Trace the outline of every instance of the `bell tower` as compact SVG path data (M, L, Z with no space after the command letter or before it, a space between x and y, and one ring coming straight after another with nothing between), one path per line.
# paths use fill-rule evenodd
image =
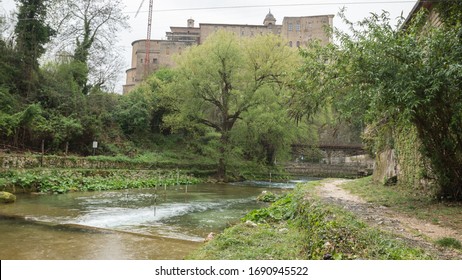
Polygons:
M194 28L195 23L194 19L188 19L187 23L187 27L190 28Z
M271 27L275 25L276 23L276 19L272 13L271 14L271 10L269 10L269 12L266 16L263 23L266 26Z

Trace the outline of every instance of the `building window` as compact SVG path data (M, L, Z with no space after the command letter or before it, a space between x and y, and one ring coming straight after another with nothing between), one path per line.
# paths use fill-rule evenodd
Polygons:
M293 44L291 40L289 43L289 47L293 47Z
M296 26L296 31L299 32L301 31L301 27L300 23L297 23Z
M156 64L158 63L158 59L157 58L153 58L153 63Z
M291 23L289 23L288 27L288 31L293 31L293 24Z
M297 41L296 46L297 44L298 49L299 48L301 44L300 41Z
M140 63L143 63L143 59L139 60L142 62Z

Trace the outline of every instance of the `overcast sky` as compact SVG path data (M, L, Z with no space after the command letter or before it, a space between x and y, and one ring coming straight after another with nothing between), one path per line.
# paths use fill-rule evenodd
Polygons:
M154 8L151 39L163 39L170 26L186 26L187 19L193 18L197 25L201 23L246 24L263 24L263 21L270 8L277 20L277 24L282 24L283 16L309 16L331 14L336 15L343 6L347 8L346 17L351 21L358 21L372 13L379 13L383 10L390 12L392 18L398 17L402 14L406 17L417 1L409 0L390 0L386 1L374 0L330 0L326 1L316 0L226 0L219 1L209 0L196 0L192 1L182 0L176 0L164 1L154 0ZM145 0L139 14L135 19L136 12L143 0L122 0L125 4L124 12L130 17L129 22L131 29L121 33L119 45L124 47L124 58L127 70L131 63L131 45L133 41L146 38L149 0ZM7 13L15 8L15 0L0 0L0 13ZM120 85L115 91L121 92L121 85L125 82L124 69L120 77ZM334 17L334 27L343 28L339 18Z

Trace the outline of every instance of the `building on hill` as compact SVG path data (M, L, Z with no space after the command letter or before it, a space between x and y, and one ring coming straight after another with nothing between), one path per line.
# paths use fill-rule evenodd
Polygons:
M304 47L312 40L316 39L326 44L332 41L332 37L326 32L326 27L333 28L333 15L306 16L298 17L285 17L280 25L275 24L277 21L271 11L266 16L262 25L232 24L217 24L201 23L196 28L194 19L187 19L187 27L170 27L170 31L166 33L166 40L150 40L150 47L149 62L146 64L146 40L137 40L132 43L132 59L131 68L126 71L126 83L123 87L123 94L127 93L143 80L146 72L144 67L148 67L147 72L151 73L163 67L170 67L174 66L173 55L180 53L187 48L194 45L198 45L205 41L209 36L218 30L225 30L233 33L240 37L251 37L259 35L272 34L279 35L286 39L291 47Z

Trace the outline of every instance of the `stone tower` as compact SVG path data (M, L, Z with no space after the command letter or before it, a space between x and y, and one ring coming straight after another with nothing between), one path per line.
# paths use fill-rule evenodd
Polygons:
M190 28L194 28L195 22L193 19L188 19L187 23L187 27Z
M275 25L276 23L276 19L272 13L271 14L271 10L269 10L269 12L266 16L263 23L266 26L271 27Z

